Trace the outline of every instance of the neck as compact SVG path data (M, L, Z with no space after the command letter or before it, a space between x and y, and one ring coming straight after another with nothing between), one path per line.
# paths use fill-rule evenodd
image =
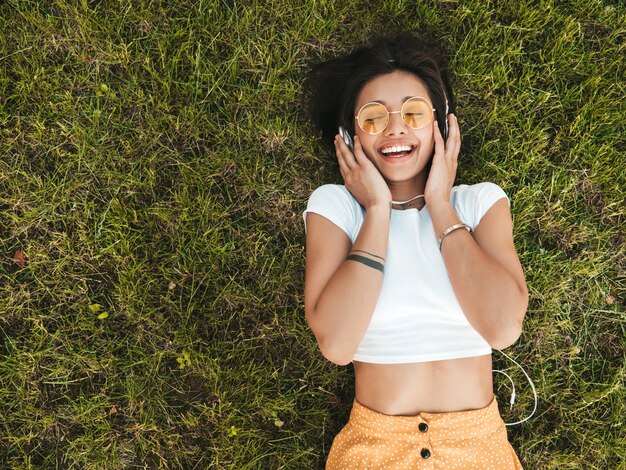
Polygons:
M419 195L424 195L425 179L421 174L412 180L396 182L390 181L387 182L391 192L393 201L406 201L414 198ZM425 201L423 197L418 197L409 203L408 207L421 207L424 205ZM400 206L394 206L395 208Z

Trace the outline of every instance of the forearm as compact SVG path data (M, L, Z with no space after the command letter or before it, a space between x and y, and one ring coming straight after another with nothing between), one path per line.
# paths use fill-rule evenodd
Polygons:
M345 260L328 282L315 305L313 317L314 331L323 354L330 360L339 364L349 363L369 324L379 295L383 277L383 273L376 269L354 260ZM384 206L369 209L366 213L365 218L352 250L363 250L381 257L386 256L389 233L389 208ZM367 257L385 264L382 260L367 255Z
M528 298L525 286L520 286L510 272L479 246L470 233L463 229L457 229L449 234L442 242L442 254L453 289L461 307L470 323L493 348L501 349L513 343L520 334L522 321L527 306ZM431 207L433 224L437 238L449 227L462 221L448 202Z

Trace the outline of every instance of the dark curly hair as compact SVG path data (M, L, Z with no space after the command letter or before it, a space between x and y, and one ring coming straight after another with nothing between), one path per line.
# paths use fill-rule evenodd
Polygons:
M322 133L322 140L331 146L339 126L343 126L350 134L354 136L354 109L359 93L367 82L376 77L400 70L409 72L422 79L429 91L435 108L438 124L443 136L445 124L446 97L448 102L448 112L453 113L455 109L455 102L450 83L450 75L445 51L431 36L415 36L407 31L399 34L371 39L369 43L354 50L348 54L335 58L314 66L309 72L304 85L307 112L310 119Z

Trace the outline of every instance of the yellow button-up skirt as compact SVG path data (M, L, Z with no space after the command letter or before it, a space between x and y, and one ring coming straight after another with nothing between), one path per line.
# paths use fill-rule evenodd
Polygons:
M441 413L420 413L415 416L393 416L380 413L364 406L355 399L348 422L334 439L326 463L326 470L379 469L492 469L497 470L522 469L522 465L508 440L506 428L500 415L496 396L486 408L464 411Z

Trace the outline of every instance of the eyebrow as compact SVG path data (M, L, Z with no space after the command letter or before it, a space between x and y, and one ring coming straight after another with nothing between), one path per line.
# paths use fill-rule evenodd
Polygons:
M409 99L415 96L419 96L417 95L410 95L412 96L407 96L402 99L402 103L406 102ZM383 100L373 100L369 102L374 102L379 103L384 105L388 104Z

